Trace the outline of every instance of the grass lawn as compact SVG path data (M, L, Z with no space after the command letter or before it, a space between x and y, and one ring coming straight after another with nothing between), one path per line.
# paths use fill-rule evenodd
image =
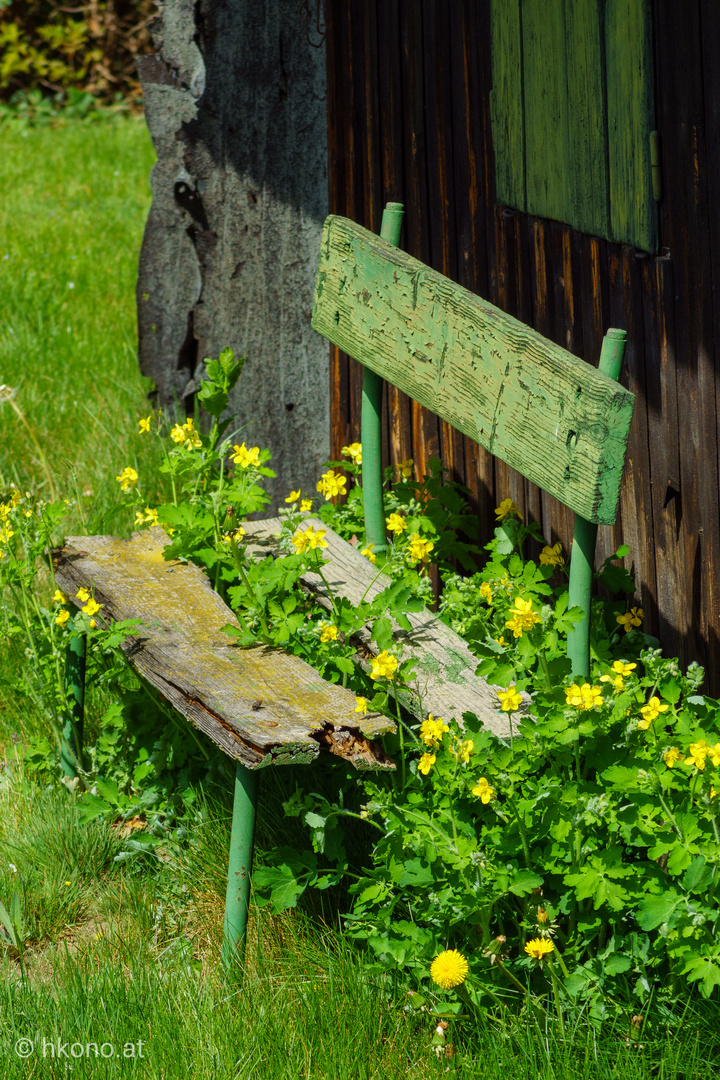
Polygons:
M228 1078L354 1080L454 1076L477 1080L585 1080L615 1076L624 1080L707 1080L717 1074L717 1009L687 1013L681 1022L648 1032L641 1047L626 1044L627 1028L592 1030L583 1017L560 1038L552 1019L452 1022L444 1046L432 1047L436 1021L428 1013L410 1011L400 990L367 974L358 955L318 918L299 910L274 918L261 911L252 913L244 981L224 978L218 966L229 836L229 803L198 802L182 834L169 841L163 856L116 862L125 838L102 822L80 825L73 796L58 783L37 782L16 748L46 733L44 717L13 688L13 674L26 662L24 653L0 641L0 899L8 907L15 892L22 898L25 978L16 949L6 949L0 986L0 1041L3 1077L117 1076L204 1080ZM149 206L152 148L142 120L124 120L104 125L75 124L56 130L0 131L0 382L18 392L0 408L0 495L15 485L72 500L68 532L128 531L131 521L116 508L119 470L130 464L146 476L157 475L157 464L138 432L137 419L148 410L136 363L134 284L143 224ZM270 782L263 837L286 830ZM90 724L97 723L98 704L91 699Z

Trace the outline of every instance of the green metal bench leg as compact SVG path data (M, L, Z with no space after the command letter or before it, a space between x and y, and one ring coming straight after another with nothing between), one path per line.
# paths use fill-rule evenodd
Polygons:
M569 607L577 606L583 610L583 619L575 625L568 634L567 654L571 662L571 672L573 679L588 678L590 671L590 655L589 642L591 590L595 548L598 525L576 515L571 555L569 585ZM618 380L623 360L626 341L626 330L610 329L604 337L598 370L613 380Z
M237 959L243 959L248 917L259 776L238 762L235 777L234 800L222 949L222 961L225 968L229 970Z
M381 438L382 392L383 381L381 377L366 367L364 371L361 414L361 438L363 451L362 464L362 477L366 538L376 552L386 551L386 540L382 485L382 445ZM383 213L380 237L394 246L398 246L404 211L401 203L388 203Z
M71 634L67 648L65 662L65 683L66 693L70 702L70 717L63 728L60 757L62 776L74 778L78 775L77 766L82 764L86 654L87 637L85 633Z

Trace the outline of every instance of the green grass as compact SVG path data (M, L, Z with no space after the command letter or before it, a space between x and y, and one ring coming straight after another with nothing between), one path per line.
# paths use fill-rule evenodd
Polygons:
M210 806L190 826L184 842L169 840L160 858L117 863L124 838L107 823L80 824L73 796L59 784L39 784L15 758L13 733L27 739L46 732L42 715L12 692L13 671L26 657L0 644L0 779L0 899L8 906L14 891L22 894L27 979L13 949L6 949L0 983L0 1040L3 1078L67 1076L270 1080L459 1077L478 1080L600 1080L711 1080L720 1054L716 1006L646 1032L642 1049L626 1045L627 1025L594 1031L582 1015L561 1039L553 1020L488 1016L479 1022L452 1021L444 1046L432 1047L436 1021L428 1012L409 1012L403 990L367 974L360 955L310 912L295 911L276 917L252 911L244 982L223 977L218 964L229 837L229 804ZM128 531L132 517L118 512L116 474L129 463L148 479L157 477L156 442L142 441L135 420L146 412L146 391L136 365L134 288L137 257L150 196L147 176L154 156L142 121L1 133L0 183L0 382L17 389L13 404L0 407L0 494L11 482L49 495L53 486L72 501L68 531ZM293 842L277 804L293 790L291 771L266 779L260 842ZM58 1043L83 1048L83 1057L52 1058L48 1047ZM24 1060L13 1049L20 1038L33 1040L33 1054ZM115 1049L112 1059L95 1058L92 1043ZM119 1055L132 1043L135 1061Z

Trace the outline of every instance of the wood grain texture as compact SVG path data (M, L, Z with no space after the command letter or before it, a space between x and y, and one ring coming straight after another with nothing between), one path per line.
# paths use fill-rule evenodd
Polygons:
M102 606L100 617L108 626L122 620L141 619L141 623L121 648L136 671L225 753L250 768L311 761L324 749L362 768L394 768L375 739L394 730L394 723L376 713L359 718L353 693L326 683L312 667L283 651L261 646L241 649L221 630L225 624L238 625L233 614L211 587L202 571L190 564L164 560L162 549L170 540L161 528L153 528L125 541L109 536L71 537L52 554L57 585L71 597L82 587L87 588Z
M313 327L332 342L395 385L587 519L596 522L614 522L634 395L521 323L352 222L331 215L324 226L313 313Z
M649 0L607 0L605 7L605 36L610 216L611 238L650 252L657 251L657 213L652 191L649 136L655 125Z
M498 200L520 209L526 209L525 171L525 116L523 96L522 34L520 12L520 0L492 0L491 11L493 87L491 101L494 144L502 149L496 160L495 182Z
M507 718L499 709L496 695L487 682L474 674L479 662L462 639L429 611L407 614L412 629L409 633L394 625L394 640L403 646L402 658L414 657L417 661L416 677L407 694L401 694L401 699L413 715L424 718L428 714L461 720L464 712L474 713L485 727L503 737L509 734ZM391 580L377 570L353 547L318 519L308 518L302 522L302 529L309 524L326 530L327 547L322 554L329 561L322 573L336 596L345 596L355 605L364 598L372 599L391 584ZM263 557L279 551L277 538L280 528L280 519L246 522L248 554ZM331 602L324 582L318 574L307 572L301 578L302 585L313 593L320 604L330 610ZM357 640L365 657L364 666L369 669L367 657L378 653L378 646L371 638L371 628L365 627L358 632Z
M523 84L525 127L526 211L530 213L561 221L570 221L569 184L571 155L579 148L569 146L569 113L572 106L567 91L564 3L560 0L523 0L522 11Z

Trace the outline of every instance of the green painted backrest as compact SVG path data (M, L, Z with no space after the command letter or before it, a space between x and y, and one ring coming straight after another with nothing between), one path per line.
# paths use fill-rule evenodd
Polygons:
M329 216L324 224L312 317L313 328L338 347L487 449L591 523L614 523L628 435L635 396L607 376L517 320L347 218Z

